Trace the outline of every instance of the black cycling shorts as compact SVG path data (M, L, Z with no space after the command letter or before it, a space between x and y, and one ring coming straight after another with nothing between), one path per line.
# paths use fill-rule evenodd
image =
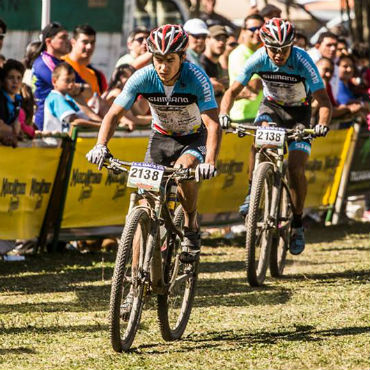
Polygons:
M180 156L184 154L189 154L197 158L200 163L204 163L206 152L206 148L207 132L205 128L196 133L184 136L172 136L164 135L153 130L150 136L145 158L145 162L154 163L166 166L169 166L175 163Z
M283 106L271 101L264 99L261 103L258 111L257 116L254 122L257 124L264 121L271 122L275 122L278 127L288 128L292 128L298 124L303 124L306 128L310 128L311 110L311 105L291 106Z
M303 124L306 128L310 128L311 112L311 105L293 106L283 106L268 100L269 99L265 99L261 102L257 116L254 122L258 125L264 121L269 122L276 122L277 127L288 128L294 128L298 124ZM299 142L292 140L288 140L288 151L302 151L310 155L311 151L311 141L307 139Z

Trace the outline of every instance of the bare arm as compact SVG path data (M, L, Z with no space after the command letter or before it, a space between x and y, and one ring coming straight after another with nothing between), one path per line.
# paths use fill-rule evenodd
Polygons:
M206 148L207 152L206 155L205 162L214 165L216 164L216 162L220 147L222 133L220 125L218 121L217 113L217 109L213 109L202 112L201 116L204 123L207 129L207 137Z
M240 93L243 89L244 87L240 82L234 81L232 85L225 92L220 105L220 114L229 114L231 108L235 100Z
M137 57L131 64L135 69L139 69L143 67L149 63L151 61L152 57L152 53L148 52L145 53Z
M329 126L331 120L332 112L332 106L329 98L327 93L325 89L321 89L313 93L313 97L317 100L319 108L318 111L319 116L318 120L318 123L324 125Z
M107 145L111 137L112 137L122 115L126 116L127 110L118 105L113 103L109 110L103 119L99 132L97 142L98 144Z

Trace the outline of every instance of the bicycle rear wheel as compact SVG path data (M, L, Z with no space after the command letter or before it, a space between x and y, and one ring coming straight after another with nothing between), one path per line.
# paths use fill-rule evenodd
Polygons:
M144 281L143 266L148 237L150 226L150 220L147 212L141 208L137 208L132 211L124 228L120 242L115 264L111 290L110 305L110 313L109 318L111 342L114 350L120 352L128 350L132 344L140 322L143 305L146 286Z
M270 257L270 270L271 276L276 277L282 277L286 262L287 252L289 248L291 230L291 226L293 214L291 205L287 189L282 185L279 211L277 236L273 237L271 248Z
M165 282L170 285L166 294L157 296L157 310L161 333L164 340L171 341L179 339L183 334L187 325L191 313L196 287L199 261L186 264L180 262L179 257L181 250L181 241L178 236L173 234L167 236L167 244L166 249L162 247L164 272ZM184 213L180 204L175 211L174 222L177 227L182 229L184 221Z
M269 217L271 205L272 188L274 176L273 168L270 163L264 162L259 165L254 176L252 184L249 211L246 223L246 260L247 280L251 286L261 286L265 280L269 259L272 235L271 228L269 224Z

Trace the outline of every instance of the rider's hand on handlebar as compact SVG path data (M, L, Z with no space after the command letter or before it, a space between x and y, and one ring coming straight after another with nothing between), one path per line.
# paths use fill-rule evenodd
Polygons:
M96 164L97 164L98 168L98 170L101 170L103 166L105 160L110 158L112 155L106 145L100 144L96 144L93 149L90 150L86 155L87 160L91 163Z
M230 117L226 114L220 114L219 117L219 121L222 128L223 129L228 129L230 126L231 121Z
M314 128L315 134L315 136L320 137L325 137L329 131L329 127L326 125L321 124L317 124Z
M195 178L196 182L198 182L202 179L209 179L216 176L217 174L217 170L214 165L213 165L209 163L202 163L198 165L195 170Z

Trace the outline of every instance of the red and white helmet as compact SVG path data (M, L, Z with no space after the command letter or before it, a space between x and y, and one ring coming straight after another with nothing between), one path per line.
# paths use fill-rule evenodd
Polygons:
M260 30L260 37L263 42L266 46L281 47L292 45L294 39L295 33L294 26L288 21L284 20L280 18L273 18L266 22Z
M149 52L154 54L158 54L165 55L171 53L177 53L184 52L188 44L189 37L182 25L177 25L167 24L160 27L153 29L147 39L147 44Z

